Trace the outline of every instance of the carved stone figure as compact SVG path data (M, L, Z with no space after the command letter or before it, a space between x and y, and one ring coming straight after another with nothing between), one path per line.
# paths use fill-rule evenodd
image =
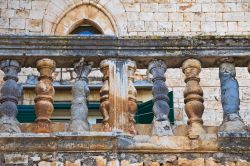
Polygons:
M167 66L164 61L160 60L154 60L150 62L148 70L153 76L153 84L152 91L154 104L153 107L154 116L153 123L153 127L152 134L155 135L161 136L168 135L173 135L169 119L168 120L168 115L170 111L168 94L168 87L166 86L165 79L164 75L167 69Z
M137 91L134 86L133 82L134 78L133 78L136 68L136 62L134 61L128 61L128 102L129 120L129 133L134 134L134 135L138 133L135 128L135 122L134 117L137 110L137 102L136 98L137 94Z
M103 130L106 131L111 131L111 128L109 122L109 112L110 108L109 95L109 64L108 60L103 60L100 65L101 71L103 74L103 85L100 91L100 112L102 113L103 119Z
M219 70L219 74L221 85L221 98L223 110L223 121L219 129L221 131L245 131L246 127L243 122L239 114L240 106L239 91L239 87L238 82L235 77L236 77L236 73L234 64L233 63L233 59L229 58L230 59L222 59L221 62Z
M55 69L55 61L45 58L40 60L36 63L37 68L40 73L40 75L38 78L39 81L35 89L36 96L34 100L35 101L35 105L36 119L34 124L33 125L33 132L42 133L46 133L50 132L50 121L51 115L54 109L53 105L54 89L53 85L52 84L53 80L52 75Z
M93 63L89 63L85 62L84 61L83 57L79 62L74 64L74 69L77 75L76 81L72 88L72 94L73 96L71 108L71 120L68 131L78 132L81 131L89 131L90 127L87 119L88 115L87 97L88 97L90 90L89 92L88 84L88 80L87 76L91 71Z
M185 79L186 87L184 91L184 95L185 111L189 119L188 122L189 128L188 135L190 139L197 139L200 135L205 133L205 131L203 128L203 124L202 115L204 111L204 107L203 103L204 101L203 96L203 92L201 87L199 84L200 81L199 74L201 71L201 64L199 60L193 59L189 59L185 61L184 61L182 65L182 70L186 77Z
M21 93L17 84L18 78L17 76L20 71L21 67L19 62L15 60L4 60L0 62L0 68L5 74L4 78L3 78L5 82L4 83L1 90L0 107L0 132L6 132L10 133L15 132L21 132L20 128L19 127L19 123L16 118L18 111L17 109L18 99L20 97Z

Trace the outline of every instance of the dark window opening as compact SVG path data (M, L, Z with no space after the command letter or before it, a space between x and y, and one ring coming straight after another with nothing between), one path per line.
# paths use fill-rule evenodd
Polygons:
M85 35L89 35L102 34L102 32L100 30L93 26L89 24L83 24L81 25L72 31L71 34Z

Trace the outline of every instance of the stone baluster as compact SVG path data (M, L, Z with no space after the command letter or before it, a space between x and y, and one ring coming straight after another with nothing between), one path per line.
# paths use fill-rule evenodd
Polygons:
M20 128L19 127L19 123L16 118L16 116L18 112L17 108L18 100L21 94L20 90L18 87L17 83L18 79L17 74L18 76L18 72L20 72L21 66L19 62L15 60L4 60L0 62L0 68L5 74L4 78L3 78L5 82L4 83L1 90L1 94L0 103L1 103L0 108L0 132L6 132L10 133L15 132L21 132Z
M34 124L33 125L33 132L42 133L46 133L51 132L51 125L50 120L52 113L54 109L53 104L54 88L52 84L53 80L52 75L55 70L55 61L45 58L40 60L36 63L37 68L40 73L40 75L38 78L39 81L35 89L36 96L34 100L35 101L35 105L36 119Z
M68 130L74 132L85 131L89 131L90 127L87 119L88 115L87 96L88 98L89 92L88 83L88 79L87 77L91 70L93 63L90 63L84 62L84 59L81 59L80 61L74 64L74 71L76 72L77 76L76 81L72 88L72 92L73 98L71 108L71 121Z
M106 131L111 131L111 128L109 122L110 117L109 116L110 103L109 100L109 61L107 60L103 60L100 65L101 72L103 73L103 85L100 91L100 111L103 117L103 130Z
M154 116L153 123L153 127L152 134L155 135L161 136L168 135L173 135L170 123L168 116L170 109L168 102L169 102L168 93L168 87L166 86L165 79L164 75L167 69L167 66L165 62L161 60L154 60L150 62L148 71L153 75L153 84L152 91L154 104L153 107Z
M185 79L186 87L184 91L184 95L185 111L189 119L188 122L189 128L188 135L190 139L197 139L200 135L205 133L205 131L203 128L203 124L202 115L204 111L204 107L203 102L204 102L203 95L203 91L200 85L199 84L200 81L199 74L201 71L201 64L199 60L193 59L189 59L185 61L184 61L182 65L182 70L185 75Z
M246 127L243 122L239 114L240 106L239 91L239 87L238 82L235 77L236 77L236 73L235 66L233 62L234 60L231 58L224 58L220 60L219 75L220 80L221 84L221 98L223 110L223 121L219 128L219 131L231 132L240 131L245 131Z
M135 121L134 117L137 110L137 99L136 101L137 92L136 88L135 88L133 83L134 79L134 74L136 70L136 62L134 61L128 61L128 102L129 120L129 133L134 134L134 135L138 133L135 128Z

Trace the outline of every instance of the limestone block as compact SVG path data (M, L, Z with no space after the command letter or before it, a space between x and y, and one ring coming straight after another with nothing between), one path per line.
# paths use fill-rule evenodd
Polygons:
M181 31L182 32L186 32L190 31L190 22L173 22L173 31L177 31L177 32Z
M0 28L9 28L9 19L7 18L0 18Z
M220 163L216 163L214 159L210 157L211 158L206 159L205 162L205 166L221 166L221 164Z
M124 5L125 11L130 12L140 12L140 3L136 3L130 4L132 3L127 3L125 4Z
M121 166L130 166L130 164L128 160L122 160L121 162Z
M148 31L157 31L157 22L151 21L147 22L145 22L145 30Z
M244 12L231 12L229 13L223 13L223 21L244 21Z
M108 161L101 156L97 156L96 159L96 166L106 166L107 162Z
M183 13L169 13L169 21L183 21Z
M158 10L158 4L156 3L141 3L141 12L157 12Z
M165 31L169 32L172 31L172 22L158 22L158 31Z
M154 20L157 21L168 21L168 13L160 13L156 12L158 13L154 13Z
M177 5L173 3L161 3L163 4L158 4L158 11L161 12L176 12L177 10Z
M149 12L141 12L139 16L141 21L153 21L154 15L153 13Z
M6 164L28 164L28 155L16 154L4 154L5 165Z
M235 166L235 163L233 162L225 162L225 166Z
M109 161L107 164L107 166L120 166L119 160L111 160L113 161Z
M198 158L194 160L189 160L185 158L179 158L178 161L178 165L181 166L205 166L204 159L205 158Z
M215 22L210 21L208 22L201 22L201 30L205 32L212 32L216 31L216 29Z
M32 19L42 19L44 15L45 10L30 10L30 13L29 18Z
M144 22L145 21L128 21L128 30L131 31L145 31Z
M23 9L18 9L16 10L15 11L15 18L28 18L29 16L29 10Z
M28 30L33 31L39 31L37 32L42 31L42 19L30 19L26 21L26 25Z
M236 166L250 166L250 162L245 161L247 160L240 160L242 159L238 160L236 163Z
M11 18L10 21L10 28L17 29L25 29L25 19L17 19Z
M31 0L20 0L20 9L31 9Z
M47 6L49 1L32 1L32 2L31 6L32 4L31 9L36 10L46 9Z
M18 9L19 7L19 2L20 4L19 0L8 0L8 8L11 9Z

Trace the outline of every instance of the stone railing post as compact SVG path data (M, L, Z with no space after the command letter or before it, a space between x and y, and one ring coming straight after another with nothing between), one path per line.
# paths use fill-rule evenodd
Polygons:
M131 86L132 79L132 75L135 69L135 62L125 59L116 59L114 58L112 59L103 60L100 65L101 70L104 76L103 77L104 84L100 91L101 101L100 110L103 116L103 127L104 131L124 132L126 133L137 134L134 126L134 114L137 108L136 103L136 91L133 86Z
M16 118L16 116L18 112L17 108L18 100L21 94L20 89L19 89L17 84L18 78L17 76L21 69L21 66L19 62L15 60L4 60L0 62L0 68L5 74L4 78L3 78L5 82L4 83L1 90L0 107L0 132L6 132L10 133L15 132L21 132L20 128L19 127L19 123Z
M71 108L71 121L68 130L74 132L85 131L89 131L90 127L87 119L88 115L87 97L88 97L90 91L88 87L88 79L87 77L90 72L92 68L93 63L90 63L84 62L84 59L81 59L80 61L74 64L74 71L76 72L77 76L76 81L72 88L72 94L73 96Z
M182 70L185 75L185 79L186 87L184 91L184 95L185 111L189 119L188 122L189 128L188 135L190 139L196 139L202 134L206 132L203 128L203 124L202 115L204 111L204 107L203 102L204 102L203 95L203 91L200 85L199 84L200 81L199 74L201 71L201 64L199 60L193 59L189 59L185 61L184 61L182 65Z
M37 68L40 73L40 75L38 78L39 81L35 89L36 96L34 100L35 101L35 105L36 119L34 124L33 125L33 132L42 133L46 133L51 132L51 127L50 118L54 109L53 105L54 89L53 85L52 84L53 80L52 75L55 69L55 61L50 59L44 58L45 59L38 60L36 64Z
M161 136L168 135L173 135L170 123L168 116L170 109L168 102L169 102L168 93L168 87L166 86L165 79L164 75L167 69L167 66L164 61L160 60L154 60L150 62L148 70L153 76L153 85L152 89L153 99L154 103L153 108L154 115L153 124L152 134L155 135Z
M102 113L103 119L103 130L106 131L111 131L111 127L109 121L110 117L109 116L110 109L109 94L109 61L107 60L103 60L100 65L101 72L103 73L103 85L100 91L100 112Z
M246 127L243 122L239 114L240 106L239 91L239 87L238 82L235 77L236 77L236 72L234 63L232 58L225 58L220 60L219 72L219 76L221 84L221 98L223 110L223 121L221 125L220 126L219 131L224 131L229 132L234 131L232 132L239 131L245 131Z
M135 71L136 71L136 62L134 61L130 61L129 59L128 64L128 102L129 120L129 133L133 134L137 134L137 132L135 126L135 121L134 117L137 110L137 98L136 100L137 95L137 91L133 84Z

